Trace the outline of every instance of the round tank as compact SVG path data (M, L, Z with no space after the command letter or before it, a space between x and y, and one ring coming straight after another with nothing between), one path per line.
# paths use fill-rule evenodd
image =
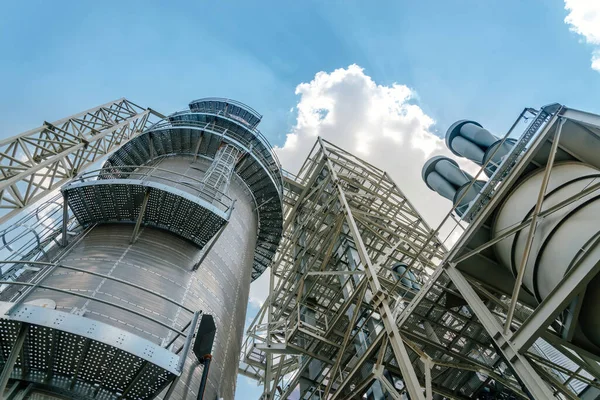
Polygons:
M525 271L522 285L541 302L547 297L581 255L583 250L589 255L583 261L597 263L600 259L597 254L598 248L590 249L588 243L598 235L600 223L600 191L596 191L539 220ZM529 218L533 212L544 173L544 169L538 169L525 178L510 194L500 207L492 228L493 237ZM600 177L600 170L579 162L564 162L553 165L542 209L547 209L576 194L592 184L596 183ZM600 281L596 277L588 286L579 319L580 327L588 340L600 347L600 317L596 311ZM516 276L525 248L528 232L527 228L495 244L495 250L501 263Z
M227 195L235 201L235 207L224 230L196 270L193 270L203 251L193 243L165 230L142 226L135 244L130 242L134 226L130 224L99 224L89 229L59 261L63 264L104 274L140 285L169 297L188 308L213 315L218 330L213 347L213 360L204 398L233 398L237 369L230 367L238 364L251 278L257 228L257 218L251 193L240 178L233 176ZM65 270L56 272L44 281L47 285L88 294L101 300L118 301L124 305L146 313L169 326L182 330L191 317L175 305L161 301L146 293L109 280ZM110 324L162 345L167 344L175 335L167 329L139 316L100 303L49 291L38 291L28 299L44 298L54 300L58 309ZM148 180L160 181L160 176L170 176L169 171L183 173L179 184L185 188L185 177L201 179L211 162L184 156L177 156L159 159L148 165L157 169L142 169ZM179 381L171 398L176 399L196 398L202 371L190 352ZM179 340L172 345L176 349L183 342Z

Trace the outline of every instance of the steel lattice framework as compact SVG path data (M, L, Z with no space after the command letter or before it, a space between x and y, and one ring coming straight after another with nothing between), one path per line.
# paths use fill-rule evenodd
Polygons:
M153 116L164 117L151 109L145 109L126 99L122 98L52 123L46 122L40 127L0 141L0 208L5 212L0 218L0 223L5 222L20 210L32 204L53 190L59 187L95 161L118 148L128 140L145 130L150 124L149 117Z
M303 398L321 397L345 398L359 387L368 388L377 379L380 390L393 388L393 377L383 375L383 363L392 365L397 372L406 378L406 390L415 398L423 398L417 376L406 360L417 353L407 348L394 319L444 255L444 249L439 241L431 239L431 230L408 200L386 173L320 138L297 177L287 176L287 210L284 228L286 234L273 265L271 294L256 319L245 346L241 368L242 373L265 381L265 398L285 398L300 384ZM400 273L392 269L397 263L412 264L411 268Z
M581 256L555 288L541 303L535 303L521 288L524 263L514 277L500 267L492 248L496 243L521 231L530 237L525 253L531 248L539 221L600 190L600 183L594 183L556 204L545 202L548 179L555 161L580 162L599 167L600 161L594 148L600 135L600 117L554 104L535 110L526 108L504 137L517 137L515 145L459 222L451 211L435 232L428 228L388 175L321 139L297 176L286 176L286 199L285 240L277 255L271 279L272 292L248 331L240 372L265 384L263 398L286 398L299 390L301 399L339 399L362 398L366 392L376 398L401 399L405 391L412 399L433 398L462 399L482 398L593 399L600 394L600 357L596 349L581 346L573 338L586 287L600 269L600 264L584 262L596 255L599 234L581 250ZM544 173L536 204L527 219L494 237L489 236L491 221L502 201L519 179L534 169ZM436 237L440 231L448 231L448 224L465 231L452 250L446 252ZM525 120L526 126L519 136L518 128ZM392 271L399 261L405 268ZM575 143L590 145L575 150Z

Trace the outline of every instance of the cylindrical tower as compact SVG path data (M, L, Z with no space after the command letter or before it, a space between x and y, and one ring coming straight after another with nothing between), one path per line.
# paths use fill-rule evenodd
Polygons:
M53 314L42 327L69 332L75 353L70 362L81 365L54 371L53 377L39 375L27 378L35 382L43 381L46 389L54 395L71 389L82 399L94 390L107 398L147 398L196 399L203 369L191 350L197 314L212 314L217 328L204 399L233 399L250 282L268 267L282 235L282 181L280 167L268 143L256 128L262 117L246 105L226 99L208 98L191 102L188 110L174 114L132 139L111 155L100 170L85 173L62 188L64 199L83 228L82 234L68 238L68 245L55 249L45 275L37 278L38 286L28 286L12 298L12 313L21 312L24 307L37 312L37 305L46 304L45 313ZM115 334L113 342L93 333L101 331ZM153 381L146 377L153 370L157 376ZM117 360L117 347L126 355ZM61 319L73 319L67 328ZM31 363L28 370L43 369ZM52 326L50 319L61 322ZM34 338L27 338L32 347ZM126 356L133 353L137 359Z

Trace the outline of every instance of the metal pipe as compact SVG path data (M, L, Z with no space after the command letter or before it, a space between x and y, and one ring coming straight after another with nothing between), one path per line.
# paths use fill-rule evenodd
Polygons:
M204 393L208 376L210 365L212 359L212 355L209 354L204 356L202 361L203 365L203 370L200 385L198 392L197 400L203 400L204 396Z
M146 187L146 188L143 200L140 209L136 223L130 239L130 244L134 244L137 240L138 234L139 229L144 217L148 202L150 195L150 188Z
M163 347L168 349L180 336L181 335L177 334ZM192 321L192 319L190 319L182 329L182 331L185 331L190 325Z
M63 247L67 246L68 242L67 234L68 220L68 196L67 192L63 192L63 207L62 228L62 243L61 243Z
M182 372L185 362L186 358L192 343L192 340L195 335L196 326L201 312L195 312L193 317L189 328L189 332L186 338L186 341L184 345L183 352L180 357L178 365L178 370Z

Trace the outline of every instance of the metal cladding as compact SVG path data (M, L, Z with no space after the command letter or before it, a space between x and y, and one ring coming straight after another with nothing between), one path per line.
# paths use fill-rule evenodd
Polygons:
M523 284L540 302L546 298L564 277L572 266L580 261L586 263L600 263L600 247L591 244L597 236L600 223L600 190L596 190L542 219L537 226L535 239L525 269ZM600 178L600 169L575 161L556 163L552 169L544 203L545 207L549 208L580 192L594 183ZM544 169L538 169L525 178L510 194L500 208L492 229L493 235L497 236L510 227L520 224L530 217L535 205L535 201L544 173ZM579 317L579 324L587 339L600 348L600 317L597 311L600 289L600 280L597 276L588 286ZM526 231L521 231L495 244L495 251L504 266L510 269L515 276L522 259L527 237Z
M476 197L485 182L481 181L477 181L471 185L474 179L471 175L460 169L455 160L442 156L435 156L426 162L422 170L422 178L429 188L455 204L457 214L461 215L470 202Z
M275 157L268 142L256 128L258 114L248 107L228 99L209 98L193 101L190 105L190 110L174 113L165 120L154 125L148 130L127 143L114 153L105 164L105 168L112 167L122 171L131 166L144 165L150 158L178 155L188 155L194 157L207 157L212 160L222 144L229 144L238 149L242 155L237 161L234 170L249 188L257 206L259 221L258 239L253 267L252 279L257 279L269 265L278 246L282 233L282 182L281 169L278 161Z
M502 158L507 154L514 145L515 141L511 139L502 140L497 138L475 121L465 120L460 120L451 125L447 132L445 137L446 145L455 155L466 158L481 166L487 164L485 172L489 177L496 168L498 164L502 163Z
M203 372L190 348L200 313L212 314L217 328L204 398L233 398L250 285L269 265L281 238L282 224L282 179L279 164L268 143L256 128L261 116L240 102L211 98L192 102L189 110L171 115L129 140L109 157L101 169L83 173L62 188L63 197L81 229L69 237L64 222L62 243L45 254L44 269L24 294L7 291L0 293L0 310L8 309L13 320L0 320L1 328L10 330L0 348L6 355L22 335L18 327L30 327L37 336L24 340L30 373L21 368L24 380L44 384L50 393L70 391L72 398L135 399L165 398L174 399L196 398ZM60 343L74 350L53 347L54 330L67 333ZM41 308L39 304L55 304L55 309Z

